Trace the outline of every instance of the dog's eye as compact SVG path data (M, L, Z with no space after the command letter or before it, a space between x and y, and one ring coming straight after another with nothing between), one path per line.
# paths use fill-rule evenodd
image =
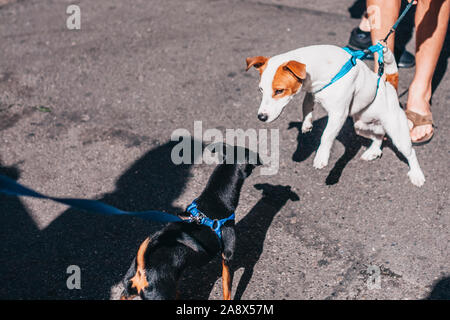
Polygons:
M275 91L275 95L279 95L283 93L284 91L284 89L278 89L276 90Z

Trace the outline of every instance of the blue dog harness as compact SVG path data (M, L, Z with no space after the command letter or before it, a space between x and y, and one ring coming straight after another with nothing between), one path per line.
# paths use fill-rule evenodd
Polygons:
M378 60L379 68L378 72L377 89L375 96L376 97L378 90L381 77L384 72L384 58L383 51L384 47L380 42L372 46L367 49L363 50L353 50L347 47L343 47L343 51L344 50L352 56L347 62L340 70L331 80L330 82L320 89L314 92L315 94L320 92L331 85L336 82L347 74L356 64L356 58L361 60L365 58L369 54L378 53Z
M227 221L235 219L235 214L233 213L228 217L220 220L208 218L205 214L198 209L197 204L195 199L187 208L186 211L191 215L188 220L190 222L196 222L197 224L204 225L210 228L214 231L218 238L222 246L222 235L221 228Z
M52 197L44 195L22 185L7 177L0 175L0 193L16 196L23 196L49 200L70 206L84 211L107 215L121 215L134 216L153 221L165 223L172 222L185 222L190 223L194 222L209 227L217 236L222 248L222 235L221 228L226 221L235 219L234 213L227 218L219 220L209 218L197 208L197 204L195 200L188 206L186 210L191 216L187 219L182 219L179 217L168 213L153 210L140 212L132 212L124 211L96 200Z

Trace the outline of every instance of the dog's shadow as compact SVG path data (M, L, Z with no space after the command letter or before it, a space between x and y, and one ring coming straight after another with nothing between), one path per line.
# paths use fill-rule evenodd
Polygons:
M262 253L267 232L275 216L289 200L294 201L300 200L297 194L291 190L290 186L286 186L266 184L256 184L255 188L262 191L262 197L247 214L247 215L236 224L236 249L231 268L232 270L245 269L238 284L233 283L233 287L237 286L234 297L235 300L240 300L246 289L252 277L256 263L258 262ZM180 282L180 299L204 300L208 299L215 283L222 275L221 260L218 256L202 269L189 268L185 270L183 278Z
M358 153L362 147L368 148L372 141L356 134L352 118L348 117L344 125L336 139L344 145L345 150L343 155L338 159L329 173L325 181L326 185L332 185L337 184L346 166ZM297 148L292 157L292 160L296 162L302 162L309 158L318 149L323 131L327 124L328 116L313 121L313 129L309 132L305 134L301 133L302 122L290 122L288 129L296 128L298 131L297 144ZM407 160L397 149L388 137L382 144L382 148L387 147L393 151L399 160L407 164L408 164Z
M162 228L162 224L131 217L117 216L105 216L82 212L72 209L66 210L42 230L38 228L20 199L16 197L4 196L0 194L0 212L2 251L0 270L0 278L2 285L0 291L0 298L5 299L109 299L111 287L120 281L128 268L141 242L150 234ZM191 164L175 165L171 159L171 151L178 142L168 142L152 149L119 176L114 191L103 196L100 200L125 210L138 211L153 209L176 213L184 209L172 206L172 202L182 193L191 174ZM66 283L69 276L66 269L71 265L78 265L81 270L80 277L81 289L70 290ZM14 179L19 178L19 171L13 168L0 166L0 172ZM36 212L44 218L46 212Z
M0 240L2 244L0 248L0 281L2 284L0 287L0 299L23 299L27 298L27 294L32 292L35 288L33 279L43 272L36 267L36 262L33 254L36 250L36 245L39 241L40 231L38 227L30 216L21 200L17 198L4 195L0 193ZM7 176L14 180L18 180L20 176L20 172L18 168L14 166L7 167L0 164L0 174Z
M354 158L363 145L367 147L371 144L369 140L358 136L355 132L353 126L353 120L348 117L337 138L344 146L345 150L343 154L334 165L326 179L326 185L333 185L338 183L343 171L348 163ZM302 122L290 122L288 129L298 128L297 148L292 157L292 160L296 162L301 162L307 159L318 149L323 131L327 125L328 117L323 117L313 122L313 129L308 133L304 134L301 132Z
M433 285L433 288L429 295L424 299L427 300L450 300L450 277L444 277L439 280Z

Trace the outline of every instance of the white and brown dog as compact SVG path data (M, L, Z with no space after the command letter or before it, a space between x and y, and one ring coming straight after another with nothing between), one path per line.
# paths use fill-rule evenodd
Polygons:
M368 161L380 157L382 153L381 146L385 134L389 135L394 145L406 158L410 168L408 175L413 185L420 186L424 184L425 178L412 147L406 115L400 107L396 90L398 79L398 70L393 55L389 50L385 50L385 71L388 82L381 81L377 92L377 75L364 62L357 60L356 65L344 76L336 82L322 90L341 69L344 64L350 59L350 54L339 47L330 45L316 45L298 49L269 58L261 56L247 58L247 71L253 66L260 72L261 77L259 87L262 94L262 101L258 111L258 118L265 122L271 122L278 118L284 108L301 89L307 93L303 103L303 112L304 118L302 126L302 133L309 132L313 126L312 112L315 102L319 102L328 114L328 123L322 135L320 145L316 153L314 161L314 167L320 169L327 166L332 145L334 141L349 115L353 117L355 130L360 135L372 140L372 144L363 154L361 158Z

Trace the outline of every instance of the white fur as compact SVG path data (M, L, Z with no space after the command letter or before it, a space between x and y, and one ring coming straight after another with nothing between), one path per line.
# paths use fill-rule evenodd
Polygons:
M284 108L291 100L292 96L276 99L272 98L272 84L275 73L280 65L291 60L297 61L306 65L307 76L300 89L307 92L303 105L304 122L301 129L304 134L313 128L312 111L315 102L319 102L328 113L328 123L322 135L320 144L314 160L314 167L318 169L327 166L332 145L348 116L352 116L355 124L355 129L358 134L370 139L374 142L364 153L361 158L368 161L381 157L381 145L384 135L388 134L397 148L407 159L410 167L408 175L412 183L417 186L422 186L425 180L411 143L406 115L400 107L396 91L390 84L381 81L375 100L377 76L364 62L358 60L355 67L350 70L347 74L336 82L317 94L312 93L327 85L351 56L340 47L328 45L318 45L298 49L270 58L262 75L259 86L262 90L262 100L257 114L265 113L268 117L267 122L271 122L278 118ZM385 69L389 75L398 71L391 51L386 51L385 56Z

